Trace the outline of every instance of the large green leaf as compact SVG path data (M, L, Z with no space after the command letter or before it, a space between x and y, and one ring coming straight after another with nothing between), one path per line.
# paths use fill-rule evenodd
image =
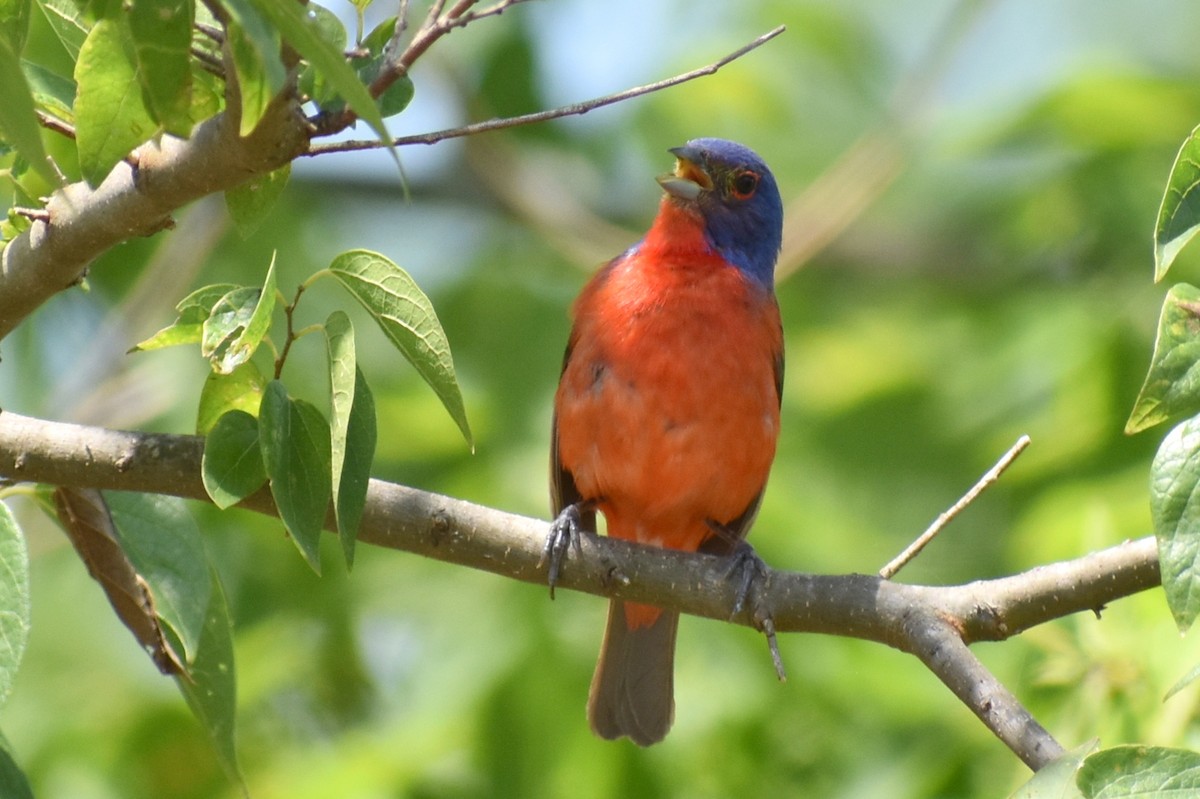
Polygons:
M0 734L0 795L6 799L34 799L34 795L26 777L17 764L12 752L11 746L4 736Z
M187 660L193 663L197 654L211 594L207 556L198 526L182 499L161 495L114 491L104 493L124 551L150 589L158 616L169 625L182 643Z
M263 396L259 414L259 431L263 460L280 517L295 543L315 572L320 573L319 542L331 497L331 461L329 425L317 409L307 402L289 398L283 384L276 380L268 384Z
M1156 797L1182 799L1200 797L1200 753L1163 747L1139 746L1120 746L1096 752L1087 758L1077 773L1077 784L1085 799L1152 799Z
M340 310L332 313L324 324L329 352L331 394L331 425L332 482L335 513L339 534L348 568L353 564L354 546L365 503L377 437L376 418L373 398L364 376L357 367L353 327L348 316Z
M323 37L317 15L308 13L304 5L273 0L252 0L260 11L271 20L284 37L347 102L357 115L368 123L382 141L390 143L391 138L386 129L379 109L367 89L347 62L343 53Z
M192 76L190 62L191 32L194 11L193 0L128 0L125 14L132 36L139 80L148 106L155 120L169 132L179 136L188 136L192 126L190 114Z
M196 432L200 435L206 435L223 415L230 411L241 410L253 416L258 413L262 395L268 381L254 362L245 362L227 375L214 372L210 372L202 388L197 416Z
M409 361L433 389L473 449L473 441L448 341L429 299L406 272L383 255L365 250L351 250L336 256L329 268L331 272L371 314L391 342Z
M1200 417L1193 417L1174 428L1164 439L1152 464L1151 477L1151 512L1158 545L1162 582L1170 608L1181 631L1187 631L1200 611Z
M1181 282L1171 288L1163 302L1150 368L1125 428L1126 433L1132 434L1167 420L1200 412L1200 289Z
M214 306L223 296L240 287L235 284L222 283L209 285L193 291L176 305L178 316L172 324L156 333L150 338L137 344L129 352L144 351L185 344L202 342L204 324L211 314Z
M236 684L231 622L226 598L215 570L209 570L211 598L205 616L197 654L187 677L177 677L176 682L194 714L204 727L214 746L219 762L232 779L240 784L242 780L237 759L235 732L236 704Z
M28 557L24 537L7 505L0 501L0 592L0 707L4 704L10 693L27 644L30 622L30 594Z
M1155 226L1155 281L1161 280L1182 248L1200 231L1200 126L1192 131L1179 150L1169 176Z
M88 34L89 26L85 18L83 5L75 0L38 0L35 7L42 13L52 31L72 61L77 62L84 42Z
M241 236L246 239L255 231L270 212L289 180L291 163L273 171L259 175L232 189L225 191L226 206Z
M46 180L53 185L58 185L61 181L48 160L36 116L34 99L21 68L19 54L9 37L0 36L0 138L9 144Z
M90 31L80 52L74 75L78 90L75 107L77 144L81 172L90 185L98 185L116 164L155 133L157 128L144 102L132 45L126 27L117 19L101 19Z
M202 478L207 492L215 504L222 509L231 507L255 492L267 481L262 457L257 418L243 411L234 410L223 414L207 435L202 462Z
M287 80L287 72L280 58L281 42L278 32L266 17L248 0L232 0L227 4L233 20L226 26L229 47L233 58L237 82L238 94L241 99L239 132L243 137L252 133L272 99L283 90Z

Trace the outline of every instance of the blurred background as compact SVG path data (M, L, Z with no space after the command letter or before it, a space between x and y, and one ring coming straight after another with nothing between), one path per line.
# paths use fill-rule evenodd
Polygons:
M240 238L217 197L181 211L175 232L119 246L91 269L91 291L61 294L5 341L0 405L15 412L115 426L190 433L206 365L192 348L126 356L125 350L174 318L172 305L193 287L222 280L259 285L274 250L285 294L345 248L375 248L407 268L430 295L450 339L478 446L472 456L436 398L360 314L360 359L379 405L381 436L375 476L521 513L547 517L548 425L572 299L594 268L636 240L652 219L671 148L699 135L732 138L754 147L774 169L789 205L779 287L788 351L781 448L752 542L773 567L816 572L874 572L962 494L1023 432L1033 437L1027 454L898 579L943 585L1003 575L1149 534L1148 469L1163 429L1128 438L1121 431L1147 366L1164 286L1153 286L1151 231L1175 150L1200 119L1200 6L1179 0L1099 5L1081 0L670 2L558 0L524 6L445 38L414 69L416 101L391 127L405 135L582 100L708 64L780 23L787 33L712 77L567 120L401 151L410 197L386 154L331 155L299 162L281 203L257 233ZM939 798L1007 796L1028 771L915 659L873 643L795 634L780 641L790 680L777 683L762 638L747 629L685 618L679 636L676 728L653 750L593 739L583 709L606 603L564 591L553 604L542 588L367 546L347 576L329 536L324 578L315 578L272 520L193 504L235 616L241 764L255 799L338 797L687 797L770 796ZM182 700L125 631L61 533L28 505L18 506L32 547L33 636L2 725L38 796L95 799L236 797ZM1200 659L1194 639L1181 639L1157 590L975 651L1067 748L1092 739L1200 747L1194 686L1163 703L1165 691ZM324 396L323 342L304 338L284 377L297 395ZM349 301L323 283L303 300L307 324ZM1171 278L1197 280L1197 256L1185 252Z

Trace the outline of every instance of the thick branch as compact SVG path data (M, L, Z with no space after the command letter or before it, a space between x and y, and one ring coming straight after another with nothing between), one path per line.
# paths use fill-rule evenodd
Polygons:
M944 587L905 585L866 575L830 576L774 571L756 585L747 609L732 621L752 627L768 607L778 631L827 633L876 641L916 655L972 709L1002 741L1034 769L1047 763L1062 749L1007 690L984 668L965 645L977 640L1001 640L1037 624L1084 610L1098 611L1109 602L1159 584L1155 540L1147 538L1005 578ZM125 432L51 422L0 411L0 479L147 492L206 500L199 473L204 442L199 437ZM467 566L536 584L546 581L540 562L547 526L545 522L394 484L372 480L359 540ZM580 554L572 554L558 582L559 587L674 608L695 615L727 620L737 588L726 577L726 564L720 559L638 546L618 540L588 537ZM265 489L243 503L243 507L272 514L275 507Z
M0 256L0 340L50 297L78 281L92 260L113 246L132 237L150 235L171 225L171 214L184 205L203 196L231 188L289 162L307 147L307 131L292 102L282 99L271 108L251 135L242 139L226 114L218 115L197 126L187 141L165 135L136 149L127 162L120 162L95 189L82 182L67 185L53 194L46 207L48 221L36 220L29 230L11 241Z

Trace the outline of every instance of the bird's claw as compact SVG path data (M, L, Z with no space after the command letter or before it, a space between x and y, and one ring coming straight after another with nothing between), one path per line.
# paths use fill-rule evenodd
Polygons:
M753 585L756 580L766 580L769 575L769 568L749 543L742 540L736 544L734 551L730 554L725 572L725 579L738 579L738 585L731 617L736 617L744 610ZM786 681L786 672L778 646L773 617L769 608L761 602L755 602L754 620L757 627L766 637L775 670L780 681Z
M578 555L582 556L581 537L584 532L581 503L572 503L564 508L551 524L538 567L547 566L548 570L547 580L551 599L555 597L555 589L562 567L566 560L569 548L573 548Z

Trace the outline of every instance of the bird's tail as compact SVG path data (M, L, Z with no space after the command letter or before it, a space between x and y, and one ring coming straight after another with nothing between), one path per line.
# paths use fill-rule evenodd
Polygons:
M609 740L627 736L640 746L648 746L662 740L672 725L674 714L673 685L673 665L679 613L661 610L651 623L631 627L624 603L615 599L610 604L607 626L589 695L588 716L591 727L597 735ZM640 606L630 605L629 610L635 615Z

